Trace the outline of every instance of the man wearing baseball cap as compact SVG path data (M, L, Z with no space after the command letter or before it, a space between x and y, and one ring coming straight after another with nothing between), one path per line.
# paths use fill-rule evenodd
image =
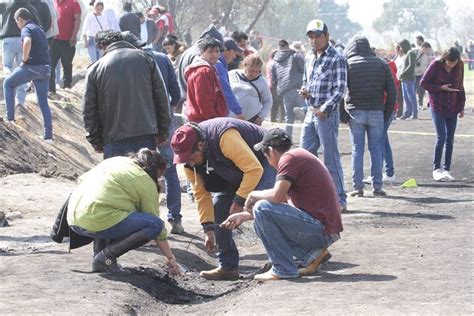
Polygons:
M324 153L324 163L332 177L338 193L341 210L345 210L347 206L347 197L344 186L344 179L340 155L338 149L339 104L343 98L347 83L347 66L344 58L334 47L329 44L329 38L328 27L323 21L316 19L308 23L306 33L312 47L312 52L306 57L303 84L299 94L304 98L309 108L301 132L301 147L316 155L321 146Z
M245 121L231 118L215 118L196 124L192 123L184 125L176 130L171 141L171 146L174 152L174 164L186 163L184 170L188 179L192 184L197 204L201 224L206 235L205 240L205 246L210 251L216 250L219 263L218 267L209 271L201 271L200 276L210 280L235 280L239 278L238 266L239 262L239 253L232 237L232 231L218 226L231 214L242 212L244 204L248 194L255 189L266 189L273 186L275 178L275 170L269 165L262 152L256 150L252 147L263 139L264 131L261 127Z
M290 136L283 129L275 128L267 131L261 142L254 145L254 150L262 152L271 166L277 169L276 181L273 188L260 191L254 191L249 194L246 200L243 212L230 215L220 226L229 229L234 229L245 221L254 219L254 225L257 235L261 240L273 267L267 272L255 275L254 280L265 281L292 278L311 274L317 270L321 264L329 260L331 256L327 249L331 244L338 240L343 229L342 225L337 193L329 172L322 162L316 157L306 150L301 148L290 149L292 145ZM294 257L303 262L304 267L299 269L295 264Z

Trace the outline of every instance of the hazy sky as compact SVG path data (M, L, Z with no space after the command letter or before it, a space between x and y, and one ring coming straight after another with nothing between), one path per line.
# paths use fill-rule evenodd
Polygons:
M347 3L350 5L349 16L350 19L359 23L366 29L371 29L372 22L382 13L384 0L336 0L336 2L341 3ZM471 0L445 0L445 3L448 5L450 13L458 8L470 6L474 6L474 2Z

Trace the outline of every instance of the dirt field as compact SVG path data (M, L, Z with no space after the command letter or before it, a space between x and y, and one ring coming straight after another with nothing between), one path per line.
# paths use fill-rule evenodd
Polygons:
M0 210L6 213L10 226L0 228L0 308L1 314L217 314L436 314L457 315L474 313L473 271L474 151L474 115L469 112L459 123L455 145L452 172L457 181L450 183L437 183L431 179L431 158L434 139L433 128L428 111L422 111L420 120L409 122L395 121L390 135L394 152L397 182L386 188L387 198L373 198L369 189L365 198L349 198L349 209L343 216L344 231L341 239L330 248L333 258L313 276L289 281L281 281L262 284L251 280L252 275L262 270L267 262L267 257L250 224L245 225L236 237L240 252L242 279L236 282L211 282L198 278L198 271L213 267L216 260L208 255L202 246L203 234L198 223L195 206L183 195L183 211L186 234L169 238L172 248L185 273L173 280L167 275L162 256L156 247L148 245L121 257L120 263L131 270L134 274L122 277L90 273L92 254L91 245L69 252L67 243L58 244L51 241L49 233L58 209L75 185L72 180L101 160L85 141L79 111L65 103L79 104L80 93L70 92L64 94L64 102L52 105L56 141L54 145L46 145L34 138L41 132L41 120L36 104L28 104L21 126L12 127L0 122ZM341 125L340 142L347 189L350 190L350 146L347 128ZM418 188L402 189L399 184L413 177L418 183Z

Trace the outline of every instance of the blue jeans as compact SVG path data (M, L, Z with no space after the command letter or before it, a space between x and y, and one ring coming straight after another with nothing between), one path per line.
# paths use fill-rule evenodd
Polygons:
M71 228L78 234L86 237L104 239L108 241L124 238L138 231L143 231L150 241L161 235L164 223L159 217L148 213L140 212L132 212L129 216L117 224L105 230L97 232L90 232L78 226L71 225Z
M37 102L42 113L44 124L44 139L52 139L52 121L50 108L48 102L48 92L49 80L51 69L49 65L25 65L17 68L4 80L3 85L5 99L7 119L13 121L15 117L14 98L15 88L23 84L33 81L37 98Z
M359 190L364 188L364 170L363 165L364 161L365 139L365 135L367 134L371 165L371 173L374 189L378 190L382 189L383 140L384 136L384 115L382 110L378 111L360 110L350 110L351 119L350 120L350 135L352 147L352 182L354 190Z
M232 236L232 230L225 229L218 227L216 227L214 232L217 246L217 255L219 263L219 267L225 270L235 270L238 268L239 260L239 253ZM234 199L235 193L220 192L213 194L213 200L215 216L215 223L219 224L226 220L229 215L229 211ZM262 164L264 172L255 190L262 190L271 188L274 186L276 175L276 170L270 166L266 160Z
M305 212L285 203L272 203L266 200L260 200L254 206L253 211L255 220L254 227L257 235L263 244L269 259L272 263L272 273L281 278L293 278L298 277L298 270L293 259L295 257L303 262L306 267L309 264L320 255L323 249L329 247L333 242L332 238L324 233L324 226L321 222Z
M159 146L159 152L163 155L167 162L167 166L166 171L164 175L166 186L166 199L168 211L168 220L180 223L182 218L181 211L181 192L180 183L177 172L176 166L173 162L173 152L169 143Z
M396 114L395 112L385 121L384 122L384 133L383 142L382 149L383 147L382 154L382 160L384 161L385 165L385 174L390 177L394 176L394 167L393 156L391 146L389 140L388 134L388 130Z
M404 109L403 116L408 118L409 117L417 117L418 113L418 109L417 105L415 87L415 79L411 80L403 81L401 81L401 83L404 105Z
M145 135L141 136L133 137L114 142L107 143L104 145L104 149L103 158L105 159L117 156L127 156L131 153L136 153L142 148L147 148L151 150L156 150L155 135Z
M340 156L338 149L339 109L331 112L329 117L325 119L320 119L314 115L312 111L308 110L301 132L301 147L311 152L316 156L320 146L323 149L324 163L331 175L336 187L338 193L340 206L345 206L347 203L347 197L344 185L344 178Z
M89 36L88 36L87 40L88 46L87 48L91 63L93 63L96 61L101 57L100 52L97 47L95 41L95 37Z
M431 112L433 121L436 131L437 135L435 145L433 161L433 169L435 170L441 168L441 160L443 151L443 147L445 147L445 156L443 169L449 172L451 164L453 149L454 137L457 124L457 116L450 118L444 118L441 114L436 112L432 110Z
M3 39L3 64L4 68L8 70L9 73L11 73L19 66L22 61L23 56L22 49L22 41L20 37L9 37ZM27 92L26 93L27 84L23 84L16 87L16 104L24 105L25 101Z
M304 100L298 93L296 88L282 94L283 105L285 110L285 123L288 124L293 124L295 119L295 114L294 116L293 108L298 107L304 107ZM293 127L288 125L284 128L291 138L292 137Z

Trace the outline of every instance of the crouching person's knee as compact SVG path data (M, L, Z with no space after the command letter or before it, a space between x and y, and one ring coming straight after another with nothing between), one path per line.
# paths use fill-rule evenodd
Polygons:
M256 202L253 208L253 214L256 222L257 221L258 221L265 217L266 213L267 214L271 207L271 203L269 201L265 200L260 200Z
M164 226L164 222L158 217L156 217L152 219L154 220L149 221L149 225L146 226L149 226L143 229L143 230L149 239L149 240L153 240L157 238L162 234Z

